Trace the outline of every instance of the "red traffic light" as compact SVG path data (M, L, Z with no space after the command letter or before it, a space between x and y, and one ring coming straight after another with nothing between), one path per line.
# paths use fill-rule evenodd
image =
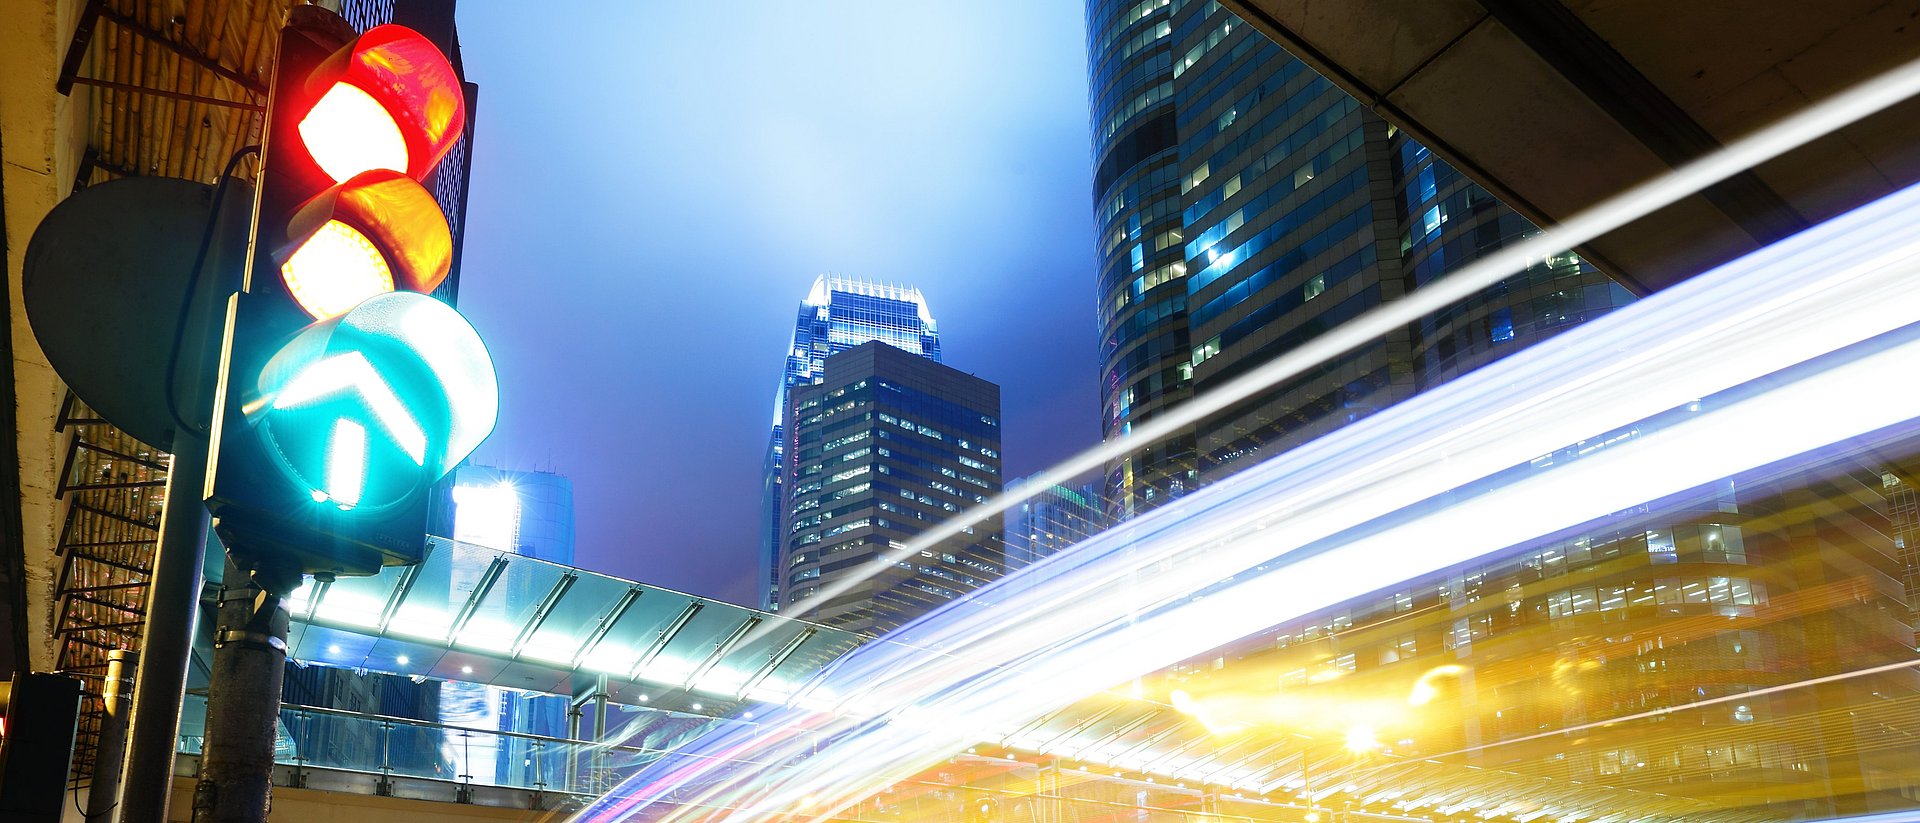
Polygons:
M425 178L460 137L466 117L464 93L459 78L438 47L417 32L400 25L383 25L370 30L329 57L307 78L304 90L315 102L299 115L298 131L311 159L337 183L367 171L386 168L417 180Z
M321 320L347 312L371 296L398 290L429 293L447 277L451 266L453 249L450 231L438 202L414 180L392 170L366 171L300 205L287 224L287 243L273 255L290 295L310 316Z

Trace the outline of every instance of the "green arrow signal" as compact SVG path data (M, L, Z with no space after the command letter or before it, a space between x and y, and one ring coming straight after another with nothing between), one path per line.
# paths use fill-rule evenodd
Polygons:
M281 410L318 401L332 395L350 392L358 394L390 437L419 465L425 465L426 434L388 383L359 351L350 351L315 363L296 376L273 400L273 409ZM364 453L364 428L360 436Z
M344 511L358 504L364 486L367 458L366 431L358 423L343 417L336 421L329 449L329 457L326 474L326 490L313 490L312 494L316 502L324 502L331 499Z
M383 431L418 467L425 465L427 434L384 377L360 351L349 351L322 359L299 371L271 401L272 411L293 411L336 399L358 399ZM308 490L314 502L332 502L344 511L358 506L366 487L370 458L367 428L361 422L343 414L334 419L328 431L321 487Z

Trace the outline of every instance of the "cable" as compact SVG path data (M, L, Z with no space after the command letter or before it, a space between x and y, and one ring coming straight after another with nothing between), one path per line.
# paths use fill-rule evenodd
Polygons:
M237 165L244 156L260 153L260 145L243 147L231 156L216 184L207 225L201 237L191 271L191 275L178 310L164 378L164 390L169 414L178 429L195 432L204 436L210 435L210 428L192 423L181 413L175 391L177 368L187 323L203 272L203 268L220 218L223 201Z

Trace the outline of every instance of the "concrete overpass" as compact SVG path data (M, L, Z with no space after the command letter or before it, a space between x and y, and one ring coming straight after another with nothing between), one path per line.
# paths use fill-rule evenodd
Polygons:
M1920 3L1861 0L1736 2L1641 0L1219 0L1225 6L1538 224L1552 225L1607 197L1895 66L1920 58ZM1920 102L1909 100L1594 241L1580 251L1627 287L1644 294L1920 179Z

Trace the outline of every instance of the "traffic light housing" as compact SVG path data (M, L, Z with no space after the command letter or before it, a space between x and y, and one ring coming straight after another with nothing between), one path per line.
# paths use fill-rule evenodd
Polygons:
M17 673L12 681L0 683L0 714L4 714L4 722L0 724L0 820L57 820L61 816L76 735L82 688L79 680L62 674L38 673Z
M409 28L387 24L357 34L336 14L304 4L294 8L281 35L262 157L247 288L237 298L231 350L223 382L210 508L230 554L245 567L320 574L361 575L423 559L430 489L490 433L499 407L497 383L484 343L457 310L429 295L450 275L454 240L439 202L422 184L461 136L467 118L464 86L437 46Z

